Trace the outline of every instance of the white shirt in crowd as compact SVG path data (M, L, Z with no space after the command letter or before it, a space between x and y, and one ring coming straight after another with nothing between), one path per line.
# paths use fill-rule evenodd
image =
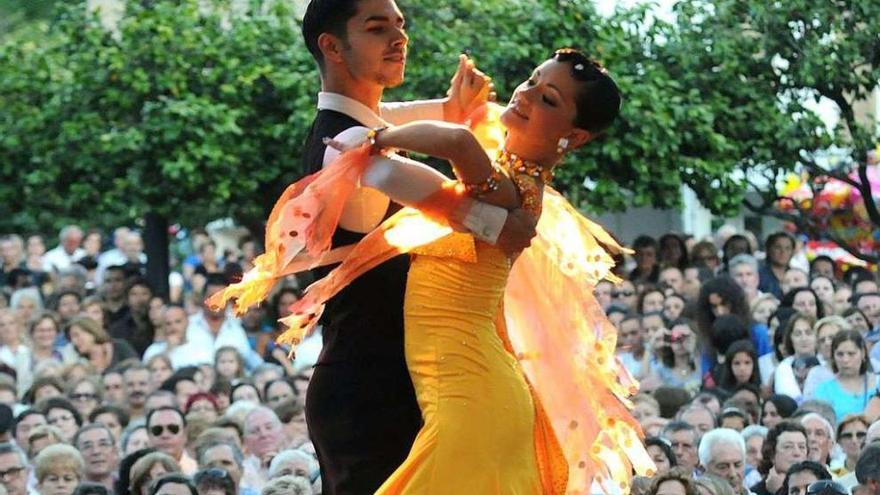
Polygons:
M76 262L85 256L85 252L82 248L78 248L71 254L67 253L61 244L55 248L45 253L42 258L43 268L44 272L59 272L70 268L72 264Z
M220 347L229 346L236 348L243 356L247 370L251 370L263 363L262 358L251 348L245 331L239 320L227 314L225 319L216 336L212 333L202 311L190 316L186 334L187 342L196 346L200 346L210 352L212 357Z

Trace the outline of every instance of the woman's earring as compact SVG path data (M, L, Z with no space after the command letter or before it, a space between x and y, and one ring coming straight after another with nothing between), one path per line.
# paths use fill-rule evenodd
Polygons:
M563 154L566 150L570 141L566 138L564 137L559 139L557 149L557 154Z

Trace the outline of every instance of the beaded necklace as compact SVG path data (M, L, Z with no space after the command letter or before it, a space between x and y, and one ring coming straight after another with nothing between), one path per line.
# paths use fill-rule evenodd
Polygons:
M554 171L552 167L548 169L538 163L525 160L507 150L501 149L496 158L496 165L503 169L508 176L512 179L520 195L523 208L539 217L541 212L543 185L548 184L553 180ZM541 183L537 182L540 178Z

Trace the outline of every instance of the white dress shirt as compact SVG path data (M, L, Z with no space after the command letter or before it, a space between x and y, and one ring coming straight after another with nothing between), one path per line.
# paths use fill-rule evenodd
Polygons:
M186 334L187 342L208 350L213 356L220 347L229 346L236 348L243 356L247 370L251 370L263 363L262 358L251 348L245 331L239 320L227 314L216 336L211 330L202 311L190 316Z

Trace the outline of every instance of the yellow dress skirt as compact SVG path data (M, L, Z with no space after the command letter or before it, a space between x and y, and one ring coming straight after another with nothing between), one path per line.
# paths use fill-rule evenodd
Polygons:
M510 268L509 259L497 248L477 242L477 263L469 263L450 258L414 255L408 277L405 305L405 354L424 422L407 459L378 490L377 494L538 494L542 492L535 447L535 407L528 386L516 360L506 349L496 330L495 317L502 299Z

